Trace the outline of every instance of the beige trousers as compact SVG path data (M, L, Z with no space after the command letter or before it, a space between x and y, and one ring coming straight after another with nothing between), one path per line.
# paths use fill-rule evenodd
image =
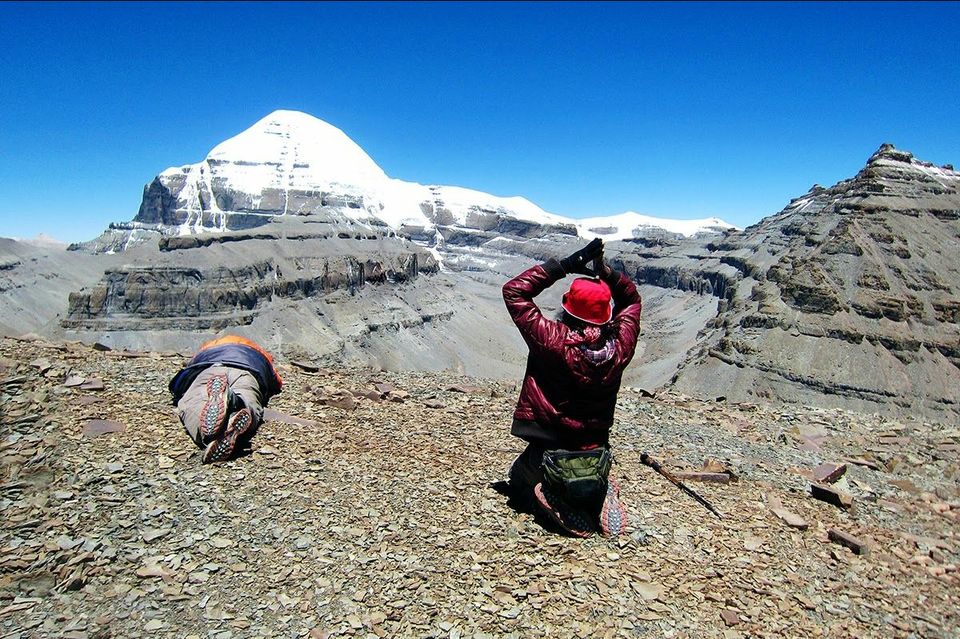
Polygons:
M255 434L262 420L263 404L259 384L253 374L245 370L218 364L209 367L200 372L187 391L178 402L177 409L178 416L187 433L199 447L204 448L200 435L200 412L207 399L206 385L209 379L217 375L226 375L230 391L240 398L253 415L253 426L249 432L247 440Z

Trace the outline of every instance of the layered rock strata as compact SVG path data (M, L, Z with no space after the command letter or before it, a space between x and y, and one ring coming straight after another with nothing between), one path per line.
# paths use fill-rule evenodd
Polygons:
M108 269L95 287L70 294L68 316L61 323L64 328L98 331L175 330L218 330L231 326L250 324L258 313L275 300L293 300L325 295L340 290L352 292L368 284L404 282L439 269L434 255L406 241L363 233L342 237L346 232L329 231L313 234L304 229L290 231L289 224L264 227L264 232L189 236L164 238L157 247L143 247L137 254L135 263Z
M709 244L705 252L693 257L708 266L693 271L710 282L726 267L726 303L718 306L719 313L673 381L681 391L720 395L741 400L766 398L834 404L865 410L893 411L904 416L956 421L960 412L960 230L960 175L949 167L938 167L884 144L855 177L828 188L816 186L775 215L754 226Z

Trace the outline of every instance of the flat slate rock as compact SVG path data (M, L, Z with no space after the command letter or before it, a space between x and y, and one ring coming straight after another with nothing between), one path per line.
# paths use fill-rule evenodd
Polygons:
M274 421L292 425L312 427L317 425L316 421L295 417L273 409L267 408L263 410L263 421Z
M832 541L848 548L858 555L863 555L869 553L869 544L855 536L835 528L831 528L828 532L828 538Z
M824 463L816 467L812 473L813 478L816 482L832 484L838 480L844 475L847 469L846 464L828 463Z
M84 381L79 387L81 390L90 391L95 391L104 390L105 386L102 380L98 378L91 378Z
M322 371L322 367L316 364L309 362L294 360L289 362L290 364L306 372L314 373Z
M80 386L86 382L86 378L80 376L70 375L64 382L64 387L73 387Z
M87 422L84 426L82 432L83 436L89 438L95 438L106 434L124 432L127 427L122 423L111 420L94 419Z
M827 485L814 483L810 487L812 496L817 499L827 502L844 509L848 509L852 507L854 498L850 495L837 490Z
M799 515L783 508L772 508L771 512L786 524L791 527L801 530L805 530L809 528L809 523Z

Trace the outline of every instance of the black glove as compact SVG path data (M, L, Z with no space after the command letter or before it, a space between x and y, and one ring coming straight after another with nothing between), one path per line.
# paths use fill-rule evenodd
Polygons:
M566 274L577 273L592 276L597 274L590 270L589 265L597 258L602 257L603 249L603 243L601 238L594 238L587 246L565 258L560 260L560 264Z

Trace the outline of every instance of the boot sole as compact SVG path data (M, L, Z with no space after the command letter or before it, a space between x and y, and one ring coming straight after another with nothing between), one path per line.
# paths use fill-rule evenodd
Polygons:
M208 380L206 385L207 399L200 411L200 428L202 440L207 443L216 437L223 428L227 412L227 401L228 381L226 376L218 375Z
M625 533L628 515L623 504L619 499L620 489L618 482L611 477L608 481L607 494L602 507L600 515L600 523L601 531L604 536L617 536Z
M248 431L252 425L253 419L252 415L248 409L244 409L234 414L229 423L225 434L221 439L210 442L205 449L202 462L205 464L226 461L233 457L239 437Z
M594 532L585 518L572 513L565 515L551 503L551 499L555 502L556 500L544 487L542 483L538 483L534 488L534 493L539 504L543 511L556 523L563 529L576 537L585 538L590 537Z

